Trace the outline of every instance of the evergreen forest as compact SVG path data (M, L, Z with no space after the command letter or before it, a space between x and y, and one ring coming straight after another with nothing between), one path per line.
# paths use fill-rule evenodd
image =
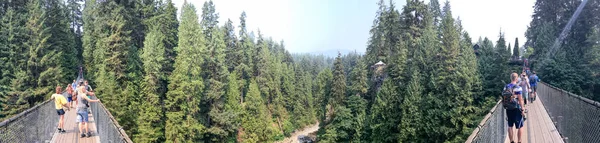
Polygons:
M219 21L219 7L210 0L201 5L193 5L187 2L177 8L171 0L0 0L0 119L8 118L49 99L56 85L65 87L76 78L80 67L103 103L134 142L146 143L155 142L271 142L280 141L307 126L316 125L320 128L315 134L318 142L464 142L491 107L497 103L502 88L510 79L509 74L513 72L521 73L523 66L511 62L521 57L530 59L531 69L537 72L542 81L594 100L600 101L600 1L590 1L555 54L547 56L554 41L582 0L536 0L531 22L519 46L519 39L505 36L500 30L497 38L483 37L474 40L453 13L450 2L407 0L405 5L399 7L392 1L378 0L365 53L353 52L332 57L322 55L288 52L284 40L275 40L259 30L247 29L246 20L251 13L242 12L238 17L240 22Z

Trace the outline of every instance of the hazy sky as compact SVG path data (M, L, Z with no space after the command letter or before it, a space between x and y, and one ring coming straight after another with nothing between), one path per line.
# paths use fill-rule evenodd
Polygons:
M255 31L259 29L264 36L269 36L277 41L284 40L286 48L292 53L317 52L330 52L339 50L365 52L370 31L376 13L378 0L214 0L215 7L220 16L219 21L220 26L230 18L236 27L239 26L239 17L243 10L247 15L247 26L249 31ZM493 41L497 40L501 28L505 33L506 41L514 44L514 40L517 36L521 45L525 42L524 33L530 21L535 0L450 0L454 17L460 17L464 28L468 31L474 42L478 40L479 36L488 37ZM195 5L200 16L202 6L205 0L187 0ZM402 8L406 0L394 0L398 9ZM180 11L182 5L184 0L173 0ZM445 1L440 0L442 7Z

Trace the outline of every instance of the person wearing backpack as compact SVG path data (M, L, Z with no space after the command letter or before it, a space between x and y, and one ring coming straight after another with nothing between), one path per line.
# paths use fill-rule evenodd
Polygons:
M514 138L513 127L517 128L517 134L518 142L521 143L522 129L525 119L524 114L525 107L524 102L522 95L522 88L518 85L519 79L519 75L516 73L512 73L510 77L511 77L511 83L507 84L504 88L502 94L502 102L503 106L506 110L506 112L508 123L508 133L511 143L514 143Z

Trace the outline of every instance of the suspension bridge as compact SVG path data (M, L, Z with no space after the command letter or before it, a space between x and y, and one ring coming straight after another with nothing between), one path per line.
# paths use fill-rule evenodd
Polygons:
M58 121L58 116L55 109L54 100L47 100L33 107L0 123L0 143L133 143L128 136L109 111L102 102L91 102L88 122L89 130L93 136L81 138L78 125L75 120L77 116L75 108L67 110L64 116L64 128L67 132L59 133L57 129ZM80 67L77 81L83 81L83 73ZM96 98L94 95L92 98Z
M595 143L600 142L600 103L568 92L545 83L541 82L538 86L538 97L534 102L528 104L522 139L522 143L562 143L566 142L583 143ZM67 111L65 115L65 127L66 133L59 133L57 130L58 120L54 106L53 100L47 100L23 112L0 123L0 143L99 143L130 143L132 142L113 116L101 102L90 103L89 128L94 136L82 138L78 136L79 132L77 124L75 122L76 116L75 109ZM507 125L506 114L499 100L467 139L466 143L497 143L510 142L507 131ZM517 140L515 131L515 142Z
M600 142L600 103L568 92L543 82L538 84L538 97L533 103L529 103L527 109L526 118L523 128L522 143L570 143L596 143ZM499 101L489 112L468 138L467 143L500 143L504 142L509 143L510 141L508 137L506 113ZM516 133L513 141L517 142Z
M582 143L600 143L600 103L568 92L540 81L538 87L538 95L536 100L526 106L527 111L521 142L526 143L563 143L567 142ZM76 121L76 109L68 110L65 115L65 133L59 133L57 129L58 121L53 100L47 100L33 107L0 123L0 143L115 143L132 143L129 137L104 105L100 102L90 103L89 126L92 136L81 138ZM495 106L490 109L489 113L485 116L465 142L469 143L509 143L506 113L499 100ZM81 81L84 73L80 70L77 81ZM516 134L513 140L517 141Z

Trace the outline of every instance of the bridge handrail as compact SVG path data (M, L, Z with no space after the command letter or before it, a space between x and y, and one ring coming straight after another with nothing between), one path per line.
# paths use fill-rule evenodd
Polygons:
M502 108L501 105L501 100L498 100L494 107L492 107L489 111L474 130L473 131L471 135L467 138L466 143L472 143L476 138L479 134L481 130L485 125L491 118L493 115L494 114L499 113L495 110L498 108ZM501 109L500 111L502 111Z
M133 143L132 141L121 126L119 125L117 121L114 117L105 106L102 102L98 102L94 104L100 107L105 114L107 114L108 118L110 119L113 124L114 128L118 129L119 134L123 137L123 141L127 143ZM93 106L95 105L91 105L89 106ZM93 104L95 103L91 103ZM97 109L96 111L98 111Z
M45 101L40 104L35 105L35 106L24 111L14 116L4 120L5 121L0 122L0 127L1 127L5 126L12 122L17 120L22 117L23 117L28 114L35 110L37 110L41 106L45 104L47 104L53 99L50 99Z
M54 118L44 118L49 116L56 115L53 100L49 99L39 104L1 122L0 123L0 142L46 142L52 140L52 135L55 131L58 121ZM96 103L90 103L90 107L96 124L96 132L102 142L134 143L132 141L103 103L98 102Z
M552 121L565 142L600 142L600 120L597 119L600 117L600 104L597 102L553 86L547 83L541 82L538 86L538 95L541 99L542 102Z
M562 92L567 93L568 96L571 96L575 98L583 101L590 104L591 105L595 106L600 108L600 102L595 101L582 96L577 95L573 93L567 91L556 87L548 83L543 82L539 82L547 86L556 90L558 90Z

